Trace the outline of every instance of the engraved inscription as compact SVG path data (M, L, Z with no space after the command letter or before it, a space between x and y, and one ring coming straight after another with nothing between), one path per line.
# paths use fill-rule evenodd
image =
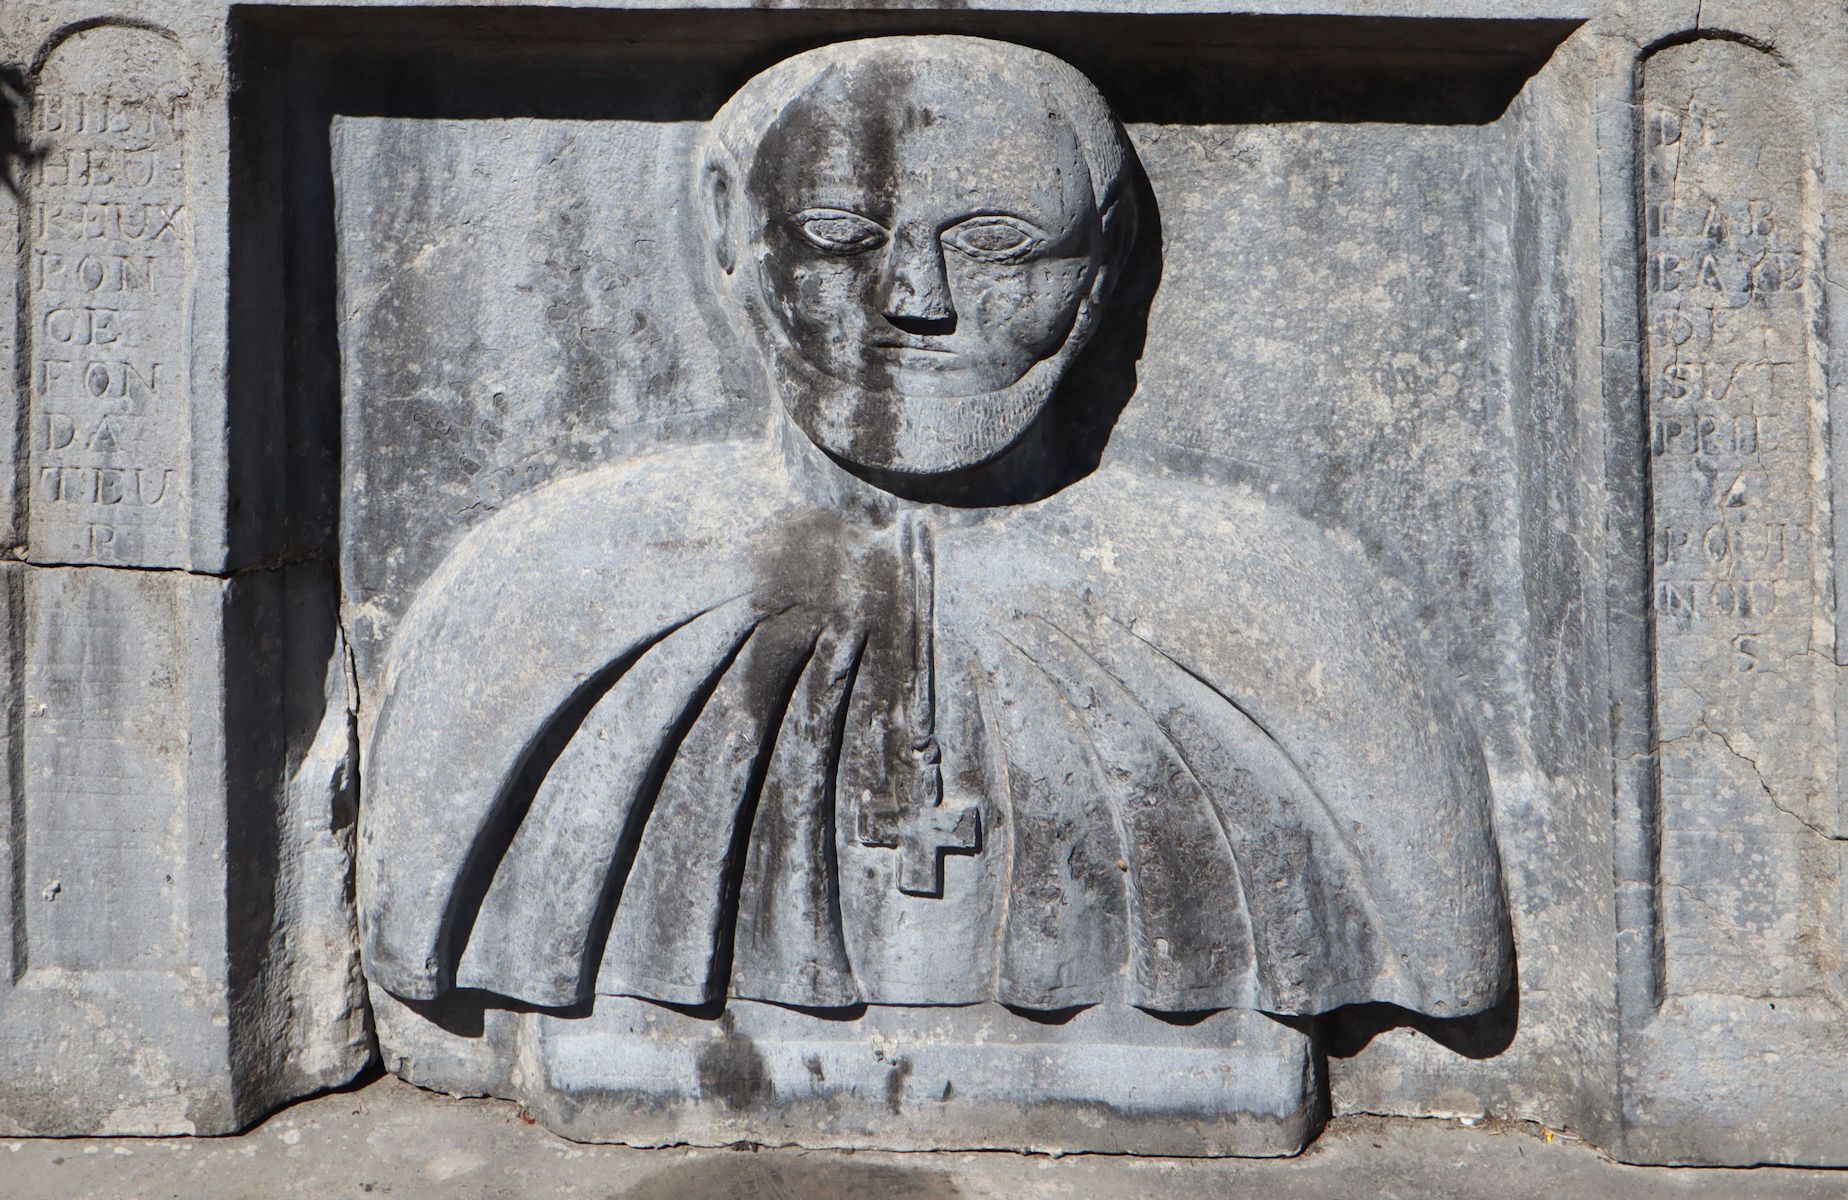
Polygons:
M29 434L29 546L39 561L171 565L183 560L186 480L188 285L193 240L186 194L187 91L175 47L160 34L105 26L77 33L53 51L42 74L32 133L45 154L29 173L25 232L31 414Z
M1780 96L1775 64L1749 46L1715 41L1672 47L1650 59L1644 85L1643 275L1648 341L1643 363L1648 406L1661 821L1660 894L1666 993L1801 994L1821 985L1824 964L1814 950L1834 917L1832 850L1823 815L1830 784L1819 748L1832 740L1825 666L1832 654L1827 619L1825 501L1819 487L1823 421L1810 337L1815 299L1801 116Z
M174 715L185 711L185 650L178 578L168 573L33 569L27 572L26 671L24 701L25 862L21 904L25 910L25 970L153 970L183 963L181 875L184 869L185 727Z

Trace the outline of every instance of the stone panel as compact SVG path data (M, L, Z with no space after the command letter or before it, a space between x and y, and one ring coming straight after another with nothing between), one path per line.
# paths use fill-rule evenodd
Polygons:
M1492 1015L1506 1000L1512 958L1488 760L1511 750L1477 723L1502 681L1494 587L1518 571L1510 496L1471 485L1512 453L1483 274L1508 252L1494 183L1506 140L1484 127L1251 132L1223 125L1141 125L1154 185L1095 82L1051 55L985 37L842 40L749 76L704 127L343 119L334 125L348 423L347 613L369 646L360 661L368 767L356 887L387 1058L413 1079L513 1093L574 1136L656 1140L796 1139L812 1144L1117 1149L1139 1142L1171 1153L1292 1152L1319 1115L1304 1066L1322 1034L1283 1021L1374 1001L1448 1020ZM832 1048L862 1038L897 1044L942 1096L928 1119L892 1123L866 1095L880 1069ZM826 1085L779 1066L744 1094L677 1078L721 1029L781 1065L813 1057ZM1240 279L1294 267L1288 312L1252 337L1259 358L1214 351L1227 377L1198 370L1213 325L1259 321ZM1373 214L1402 202L1430 216L1389 261L1373 251ZM1168 1064L1165 1104L1105 1067L1123 1052ZM1303 220L1301 238L1223 232L1242 206ZM1345 387L1323 397L1310 346L1338 328L1358 357L1323 364ZM1443 297L1444 330L1418 329L1410 296ZM1228 1081L1225 1108L1192 1085L1215 1056ZM719 356L733 396L691 365ZM1396 412L1419 433L1369 437ZM1096 1110L1084 1131L1053 1116Z
M21 581L22 569L17 563L0 564L0 631L4 632L5 653L0 653L0 782L6 803L0 807L0 838L5 844L0 856L0 949L6 966L0 980L15 983L25 966L25 916L21 899L24 876L24 793L19 775L20 766L23 664Z
M195 682L189 676L187 601L210 584L187 587L159 574L94 571L27 571L24 698L25 836L25 973L29 983L37 972L177 971L195 959L185 899L196 889L188 848L209 841L212 830L188 829L189 735ZM191 806L191 817L204 816L204 806Z
M350 827L344 651L333 652L330 611L287 601L314 590L276 574L232 582L174 572L11 566L3 573L17 632L9 664L22 675L7 757L17 756L8 838L11 977L0 997L0 1065L17 1083L0 1102L0 1126L14 1132L205 1133L238 1129L280 1099L348 1078L370 1053L354 970L341 830ZM334 710L324 718L320 690L331 663ZM278 683L304 697L290 720Z
M1831 622L1826 618L1829 560L1827 500L1818 471L1827 414L1811 334L1820 300L1808 200L1812 153L1799 133L1805 126L1768 54L1736 42L1708 40L1663 51L1649 59L1644 81L1644 219L1660 792L1664 994L1806 995L1821 986L1839 954L1818 954L1841 927L1835 877Z
M38 162L30 171L23 223L29 394L29 541L35 561L172 566L186 562L189 535L190 365L196 315L191 300L195 217L191 205L190 135L195 105L188 66L172 36L142 28L106 25L72 33L52 49L38 75L31 128Z
M901 1009L871 1009L861 1021L812 1022L770 1004L736 1003L721 1023L634 1000L608 999L588 1021L548 1015L527 1019L525 1033L537 1070L518 1061L514 1014L489 1009L478 1027L463 1006L433 1009L443 1019L435 1024L380 994L381 1036L394 1048L389 1063L404 1078L437 1091L467 1092L489 1079L494 1089L521 1093L550 1128L586 1140L607 1140L613 1128L630 1145L725 1144L743 1140L866 1148L901 1145L925 1151L1006 1142L1048 1153L1080 1142L1114 1154L1270 1156L1293 1153L1312 1139L1323 1118L1317 1107L1277 1102L1315 1088L1320 1068L1307 1037L1258 1015L1229 1011L1165 1031L1157 1043L1119 1014L1092 1008L1051 1025L990 1005L932 1009L922 1021ZM621 1059L608 1054L614 1040L630 1042ZM1182 1106L1195 1115L1183 1122L1172 1116Z
M1641 77L1640 284L1643 296L1656 762L1652 909L1650 991L1626 999L1626 1119L1630 1152L1664 1160L1839 1162L1843 1004L1842 832L1839 805L1829 415L1815 127L1798 98L1799 77L1768 51L1732 38L1702 38L1663 48L1644 60ZM1773 1107L1784 1111L1773 1132L1746 1135L1742 1114Z
M0 554L15 555L24 537L21 481L27 464L22 433L28 408L23 380L17 368L21 363L19 330L20 304L0 305L0 362L6 369L0 371ZM0 228L12 236L14 246L22 244L25 209L19 201L18 185L24 167L0 155ZM21 255L0 253L0 296L17 297ZM24 124L26 118L0 102L0 134L10 125ZM4 85L0 83L0 98L5 95Z

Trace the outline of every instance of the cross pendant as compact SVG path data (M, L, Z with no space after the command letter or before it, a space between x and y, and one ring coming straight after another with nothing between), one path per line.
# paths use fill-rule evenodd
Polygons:
M951 808L940 805L899 805L883 808L872 808L870 795L862 797L859 832L862 844L899 850L898 889L908 895L938 898L944 893L944 855L951 852L974 853L980 849L980 812L977 806ZM934 775L939 769L932 763L928 770Z
M864 845L899 849L898 888L904 894L941 898L944 890L943 856L948 852L976 853L980 843L980 811L976 806L944 808L940 748L935 737L934 564L928 524L910 515L900 523L900 557L911 564L913 581L912 684L908 721L912 734L907 771L911 781L910 796L894 795L887 804L875 807L871 792L862 793L859 811L859 835Z

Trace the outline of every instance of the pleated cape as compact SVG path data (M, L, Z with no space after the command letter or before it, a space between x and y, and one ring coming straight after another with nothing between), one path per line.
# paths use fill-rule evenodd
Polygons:
M1481 749L1438 667L1416 648L1376 572L1310 524L1245 491L1107 467L1042 503L978 514L922 511L902 529L859 524L802 498L761 444L726 444L648 457L553 484L476 527L425 584L392 639L365 765L358 880L368 976L409 1000L470 986L541 1006L573 1005L601 992L696 1005L734 995L808 1007L998 1001L1036 1010L1115 1001L1169 1013L1235 1007L1304 1015L1371 1000L1447 1017L1488 1008L1506 988L1512 954ZM879 835L881 812L939 843L940 895L905 892L899 838Z

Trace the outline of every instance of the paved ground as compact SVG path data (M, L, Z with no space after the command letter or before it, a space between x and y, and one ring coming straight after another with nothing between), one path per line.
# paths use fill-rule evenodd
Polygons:
M242 1138L214 1139L0 1141L0 1196L8 1200L528 1200L580 1197L595 1200L1205 1200L1251 1197L1266 1200L1455 1200L1466 1197L1629 1200L1677 1197L1848 1198L1848 1172L1668 1170L1618 1166L1572 1140L1533 1127L1467 1128L1448 1122L1343 1118L1307 1154L1289 1162L1143 1160L1082 1156L1053 1159L1005 1154L905 1155L787 1151L653 1151L574 1145L525 1122L517 1108L503 1102L441 1098L387 1078L351 1092L326 1096L293 1107Z

